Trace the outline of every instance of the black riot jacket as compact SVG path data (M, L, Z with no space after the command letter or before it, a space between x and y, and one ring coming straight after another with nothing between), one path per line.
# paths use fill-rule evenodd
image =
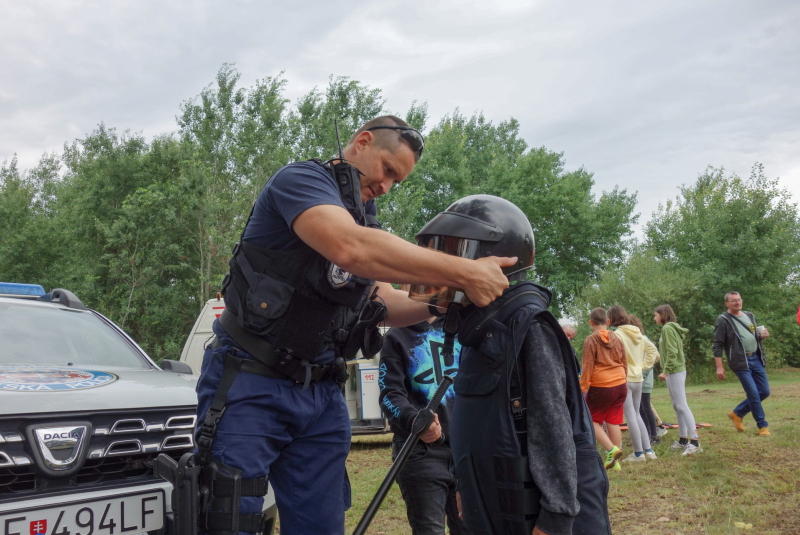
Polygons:
M234 247L229 274L223 282L226 309L220 318L221 325L237 343L262 362L300 380L305 376L307 382L315 357L325 350L333 349L337 358L352 359L360 349L369 357L380 349L380 336L376 327L385 315L385 308L369 293L374 281L356 276L343 271L306 244L291 250L267 250L242 240ZM376 219L366 214L361 203L358 170L344 163L324 167L333 174L339 188L341 201L359 225L378 227ZM313 375L313 379L321 377L322 373ZM297 366L306 366L306 373Z
M600 456L596 449L591 417L581 393L576 362L567 339L554 317L547 310L551 295L547 289L524 280L514 285L487 308L465 308L458 336L462 346L460 367L454 385L456 395L451 426L451 445L456 466L465 525L473 534L530 534L535 525L550 535L584 534L599 535L611 534L607 508L608 479Z

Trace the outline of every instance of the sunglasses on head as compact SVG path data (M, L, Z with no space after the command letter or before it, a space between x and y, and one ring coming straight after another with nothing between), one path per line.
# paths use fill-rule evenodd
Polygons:
M424 139L421 133L415 129L407 126L401 126L383 125L367 128L366 131L370 131L382 129L387 129L399 131L400 136L410 147L416 154L418 160L421 156L424 148Z

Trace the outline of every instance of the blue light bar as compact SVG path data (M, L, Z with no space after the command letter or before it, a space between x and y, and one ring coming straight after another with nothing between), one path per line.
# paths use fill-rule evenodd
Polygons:
M28 284L12 283L0 282L0 294L13 295L40 296L45 295L46 293L43 287L37 284Z

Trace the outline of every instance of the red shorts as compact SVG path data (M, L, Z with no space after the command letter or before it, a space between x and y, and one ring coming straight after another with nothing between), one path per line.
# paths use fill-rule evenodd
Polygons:
M607 423L614 425L620 425L623 423L624 403L627 396L627 383L612 387L590 387L587 394L586 401L592 417L592 421L599 424Z

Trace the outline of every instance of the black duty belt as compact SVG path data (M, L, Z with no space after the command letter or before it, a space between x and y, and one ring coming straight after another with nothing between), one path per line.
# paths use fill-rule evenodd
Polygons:
M239 325L235 316L226 309L219 318L220 324L229 336L243 349L267 369L264 373L258 371L248 372L246 363L255 361L244 360L245 366L241 371L282 379L291 379L298 383L304 384L304 389L308 388L310 383L323 380L330 376L330 366L315 364L301 358L276 351L273 345L263 338L248 331ZM215 338L211 345L219 344L218 338Z

